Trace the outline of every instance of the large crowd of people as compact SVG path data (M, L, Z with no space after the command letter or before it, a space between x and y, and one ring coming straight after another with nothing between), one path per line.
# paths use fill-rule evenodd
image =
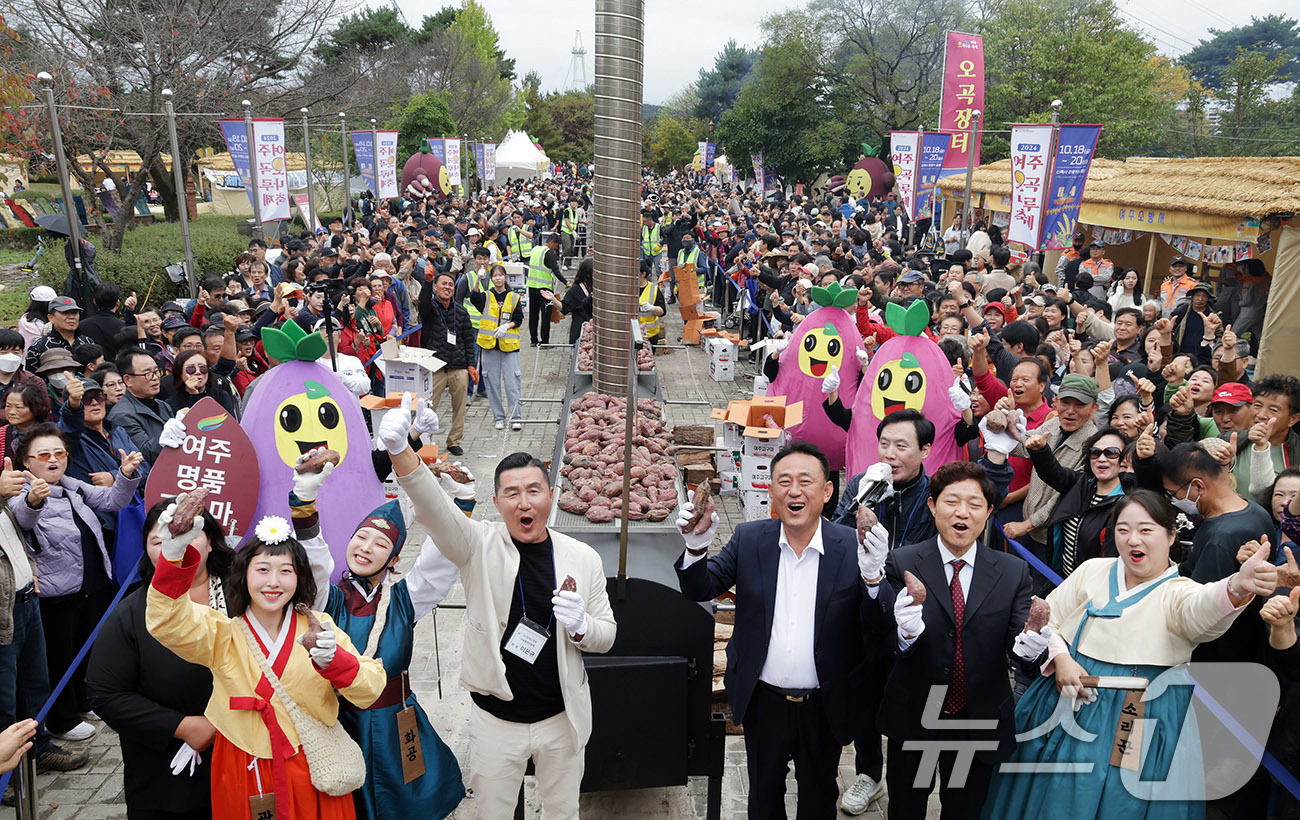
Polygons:
M466 454L465 415L484 397L496 429L522 429L522 344L555 345L550 324L568 317L570 347L591 315L597 282L588 233L593 184L587 167L458 197L367 198L317 231L252 240L227 271L201 271L196 298L149 304L105 281L84 304L39 285L15 328L0 331L0 727L0 769L29 747L41 772L86 766L85 742L106 721L122 744L129 818L448 816L471 786L478 818L512 817L527 760L535 764L544 817L575 817L592 709L581 653L609 651L616 633L600 559L587 544L546 527L554 493L545 464L521 452L496 465L492 497L502 523L474 520L475 479L462 468L435 476L416 454L421 437L441 432L452 459ZM1170 686L1148 702L1137 770L1184 789L1157 799L1132 789L1117 727L1152 680L1185 682L1188 661L1260 665L1280 681L1282 696L1265 748L1295 772L1300 661L1294 624L1300 583L1300 378L1254 372L1269 276L1258 259L1209 273L1180 255L1159 275L1114 265L1104 242L1081 231L1052 274L1012 252L995 223L912 224L894 197L855 200L842 189L795 196L744 190L690 171L643 177L639 317L652 345L669 339L668 307L696 292L678 278L693 265L700 294L721 317L735 317L758 370L774 377L801 322L819 307L813 291L835 284L855 292L862 368L895 333L883 314L923 302L931 319L922 333L952 365L960 460L926 469L938 432L929 414L905 409L886 415L875 432L879 470L839 475L821 449L795 439L771 460L771 520L742 524L719 550L716 514L702 533L687 503L679 521L686 547L676 566L683 596L704 602L735 588L737 618L725 676L733 720L745 734L750 818L784 818L787 768L794 761L800 819L863 813L887 788L890 818L924 818L937 767L943 817L1204 817L1201 755L1177 756L1192 686ZM160 455L184 441L184 413L207 397L238 418L261 377L277 366L260 333L288 322L333 342L321 360L356 397L387 394L381 344L396 337L441 359L430 397L374 423L376 472L393 470L415 513L409 522L396 503L359 511L340 582L314 506L330 464L294 472L290 520L263 518L245 548L233 553L217 520L172 499L143 512L143 527L122 524ZM416 621L434 609L459 577L467 597L461 680L472 696L467 777L408 687ZM1214 804L1230 818L1300 817L1300 803L1260 767ZM138 588L113 610L86 659L78 655L124 581L118 538L143 539ZM402 580L392 577L411 522L432 538ZM848 423L835 370L822 387L828 418ZM854 745L857 778L842 793L836 781L842 747ZM30 721L71 667L73 675L40 726Z

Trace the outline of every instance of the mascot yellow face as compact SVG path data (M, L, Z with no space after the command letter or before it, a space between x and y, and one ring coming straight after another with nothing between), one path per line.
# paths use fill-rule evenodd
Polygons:
M316 381L309 380L304 383L305 391L289 396L276 408L275 425L275 441L278 454L285 463L292 467L299 456L315 448L324 447L338 452L341 459L346 457L348 438L340 407L325 387Z
M926 376L916 356L910 352L904 354L900 359L887 363L878 373L872 396L872 409L875 416L881 420L894 411L905 409L922 410L925 399Z
M835 326L829 323L823 328L810 331L805 335L800 345L798 360L801 372L813 378L822 379L830 372L831 367L842 367L843 343Z
M443 193L450 193L451 189L448 172L445 165L439 168L439 180L437 186L438 190Z
M849 173L847 177L847 186L850 193L856 198L860 198L868 196L873 184L870 172L867 168L854 167Z

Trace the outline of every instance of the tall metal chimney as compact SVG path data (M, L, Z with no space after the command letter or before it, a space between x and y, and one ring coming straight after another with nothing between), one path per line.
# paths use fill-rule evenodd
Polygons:
M644 32L644 0L596 0L594 185L593 216L595 389L610 395L624 395L628 384L628 361L631 343L630 319L637 315L637 299L640 288L640 208Z

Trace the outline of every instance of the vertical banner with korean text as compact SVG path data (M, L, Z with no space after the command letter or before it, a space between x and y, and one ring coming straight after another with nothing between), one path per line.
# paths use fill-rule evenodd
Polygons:
M226 119L220 121L221 130L225 138L226 144L237 173L240 178L248 196L251 208L254 202L254 194L252 187L246 124L243 119Z
M703 157L703 169L707 172L712 168L716 154L716 143L712 142L708 142Z
M706 157L708 144L707 141L697 141L697 152L700 157L702 170L707 170L708 166Z
M446 158L444 138L427 138L431 153L441 162L446 165Z
M474 159L476 176L481 180L485 178L484 174L485 170L485 144L480 142L476 142L471 144L473 159Z
M443 137L446 155L445 164L448 174L448 182L454 187L459 187L462 183L461 152L461 140L457 138L449 138Z
M374 132L366 130L351 132L354 151L357 163L357 170L371 193L376 194L379 187L375 158Z
M1058 130L1057 144L1042 230L1042 247L1046 250L1060 250L1071 246L1073 236L1076 230L1085 184L1102 126L1098 125L1061 125Z
M1010 222L1007 234L1008 241L1021 242L1031 250L1038 249L1043 220L1043 207L1046 197L1047 177L1051 160L1052 125L1013 125L1010 142L1012 165L1012 194Z
M254 155L257 171L257 182L261 221L289 220L290 216L290 205L286 161L284 123L283 119L253 119L254 144Z
M384 130L375 132L378 140L377 151L377 162L378 190L377 195L381 198L392 198L399 195L397 161L399 132L395 130Z
M765 171L763 153L751 154L751 159L757 188L761 191L765 191Z
M909 219L915 220L915 197L920 137L920 133L912 131L893 131L890 136L891 142L890 150L892 169L895 176L898 200L907 211Z
M968 164L968 151L974 151L974 164L979 165L980 132L976 133L974 146L968 146L969 132L974 111L984 109L985 84L982 36L957 32L948 32L945 52L943 81L941 96L940 131L951 135L952 139L943 168L943 176L965 171Z
M310 211L308 195L304 194L293 194L291 198L293 202L297 207L303 219L304 223L310 230L314 231L321 227L316 214Z
M920 144L920 154L918 159L915 197L915 219L925 219L933 217L934 197L937 192L937 180L941 177L943 164L950 145L951 135L931 132L922 132Z
M486 183L490 185L496 182L496 143L489 143L484 146L484 172Z

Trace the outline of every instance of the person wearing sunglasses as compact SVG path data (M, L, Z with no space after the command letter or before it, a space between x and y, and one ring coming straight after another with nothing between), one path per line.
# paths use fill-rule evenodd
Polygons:
M67 475L70 439L52 423L37 425L22 440L15 465L21 465L26 475L23 490L6 502L21 528L34 532L41 616L46 645L49 680L60 680L113 598L115 589L111 561L97 511L114 512L127 507L140 483L141 454L133 450L119 450L117 476L110 487L94 486ZM48 713L47 726L58 739L84 740L95 734L97 728L83 719L91 713L82 665Z
M79 389L70 384L67 391L68 395L58 426L69 438L67 476L98 487L111 487L115 481L120 459L119 451L133 451L135 447L125 430L107 419L109 404L108 392L97 378L89 377L78 380ZM116 512L97 512L104 532L106 546L112 551L114 544L118 517ZM142 481L148 477L149 463L141 463L139 470Z
M226 411L236 416L238 408L233 396L228 391L215 389L208 362L202 351L180 353L173 367L169 400L178 413L183 409L192 407L205 397L211 397L218 401Z
M1027 437L1024 443L1032 461L1035 473L1050 487L1061 495L1048 525L1051 566L1063 576L1067 576L1082 563L1091 558L1117 556L1113 534L1107 530L1112 507L1121 497L1137 488L1138 482L1132 470L1132 448L1130 439L1117 428L1108 426L1099 430L1090 437L1083 448L1084 461L1083 470L1068 469L1059 462L1049 444L1049 433L1041 432Z

